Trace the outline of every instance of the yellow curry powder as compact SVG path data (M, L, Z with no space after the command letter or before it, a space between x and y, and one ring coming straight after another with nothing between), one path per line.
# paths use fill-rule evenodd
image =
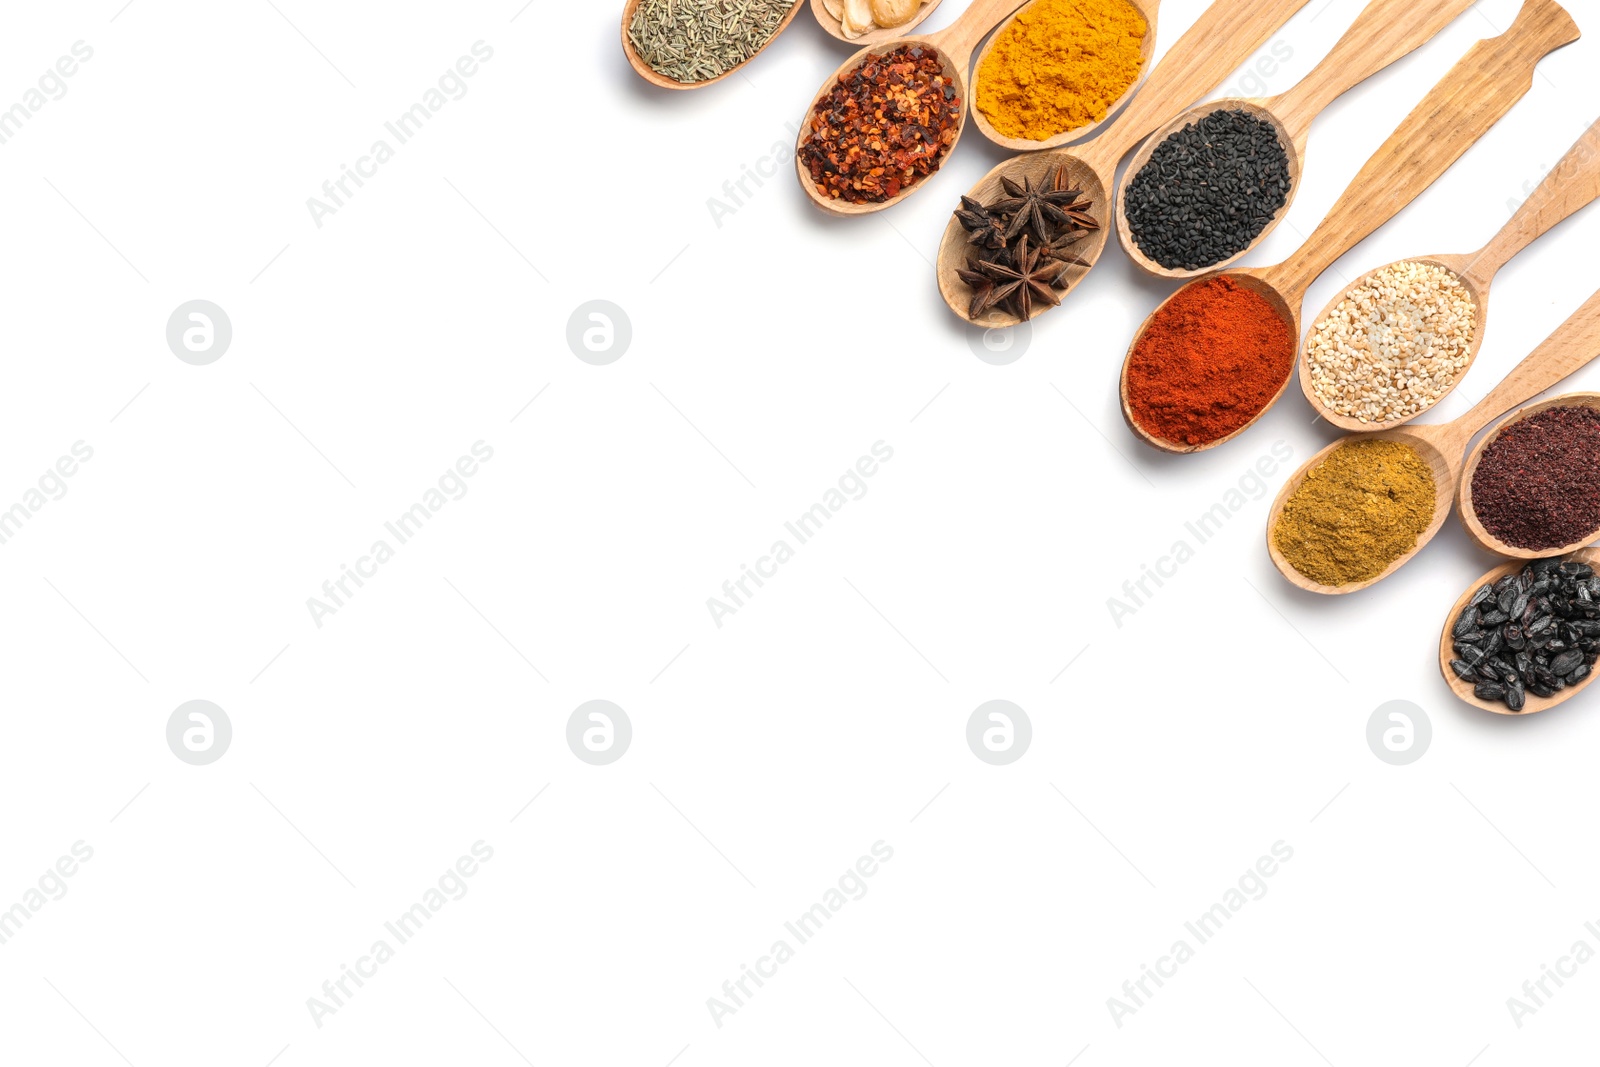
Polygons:
M1025 9L998 34L978 71L975 106L1000 134L1037 141L1098 122L1138 78L1142 67L1141 44L1149 29L1146 19L1126 0L1039 0Z
M1436 483L1430 465L1411 447L1387 439L1354 440L1330 452L1324 461L1309 472L1303 484L1289 497L1272 535L1277 548L1296 570L1308 579L1327 586L1340 586L1375 579L1393 562L1412 549L1435 518Z

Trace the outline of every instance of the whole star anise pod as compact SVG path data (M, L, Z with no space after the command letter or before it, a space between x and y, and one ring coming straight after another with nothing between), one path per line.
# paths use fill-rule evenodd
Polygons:
M964 194L961 198L963 207L955 212L958 221L968 232L968 242L993 250L1003 249L1006 245L1005 220L995 216L979 201Z
M979 265L979 269L985 276L994 280L997 285L991 297L1003 287L1007 290L1005 297L1011 310L1024 322L1030 319L1036 301L1052 306L1059 305L1060 299L1055 290L1057 283L1066 269L1066 264L1047 259L1041 249L1029 249L1027 234L1020 237L1012 256L1012 263L986 262Z

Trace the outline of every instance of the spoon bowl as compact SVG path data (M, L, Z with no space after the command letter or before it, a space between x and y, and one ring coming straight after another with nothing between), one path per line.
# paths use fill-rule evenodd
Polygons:
M1377 268L1362 275L1335 295L1313 321L1302 342L1297 375L1301 389L1311 407L1331 425L1351 433L1384 431L1409 423L1435 406L1450 393L1473 366L1482 347L1486 332L1491 277L1481 277L1474 269L1475 257L1462 255L1437 255L1411 258ZM1369 421L1334 411L1317 391L1309 353L1311 337L1319 325L1356 290L1368 284L1377 273L1403 263L1415 263L1447 269L1461 281L1475 308L1472 335L1464 354L1465 363L1456 373L1449 387L1436 399L1412 413L1381 421Z
M1118 163L1174 106L1183 106L1202 96L1230 74L1310 0L1215 0L1152 70L1144 87L1095 139L1073 149L1031 152L996 165L968 194L979 200L994 197L1001 175L1018 182L1045 179L1055 165L1065 166L1070 183L1091 200L1089 211L1100 227L1072 250L1090 266L1070 268L1069 288L1076 285L1103 253L1112 226L1108 204ZM969 314L973 292L956 274L967 258L965 232L954 219L946 229L935 265L940 291L951 310L964 321L989 328L1016 325L1021 319L1001 309L992 309L979 319Z
M1173 454L1190 454L1221 446L1249 429L1256 419L1251 419L1223 437L1199 443L1172 440L1161 437L1140 424L1134 416L1131 404L1129 378L1134 356L1144 336L1172 298L1179 294L1174 293L1147 317L1136 333L1123 364L1119 382L1120 405L1125 422L1134 435L1151 447ZM1299 337L1300 327L1301 301L1280 289L1277 275L1271 270L1243 269L1224 272L1212 272L1190 283L1197 286L1224 275L1240 287L1262 296L1288 328L1292 337ZM1270 408L1283 395L1293 375L1285 374L1284 379L1263 409Z
M1596 677L1593 673L1578 684L1569 686L1550 697L1539 697L1529 692L1522 712L1513 712L1504 703L1486 701L1476 697L1474 685L1459 678L1449 664L1455 658L1453 632L1454 625L1475 593L1486 584L1492 584L1507 576L1519 573L1527 563L1519 560L1501 565L1488 572L1470 586L1455 603L1446 618L1440 637L1440 669L1446 683L1454 694L1465 703L1492 713L1515 717L1523 717L1552 709L1583 692ZM1572 561L1600 567L1600 550L1588 549L1571 554Z
M941 4L943 0L923 0L918 10L909 21L894 27L879 27L860 36L852 38L846 35L841 20L835 17L828 11L824 0L810 0L811 9L819 25L829 35L856 48L867 47L908 34L929 17Z
M973 108L972 119L979 132L993 143L1015 152L1034 152L1084 140L1099 132L1143 85L1150 71L1157 43L1157 30L1161 0L1127 0L1146 19L1147 29L1140 46L1141 62L1139 74L1117 99L1109 105L1103 118L1089 124L1060 132L1039 140L1009 136L999 132L979 108ZM1000 36L1032 7L1043 0L1030 1L1010 16L991 36L978 56L974 67L973 90L980 87L983 66Z
M1305 591L1328 596L1350 594L1377 584L1414 558L1438 533L1450 512L1462 461L1459 450L1449 451L1449 438L1428 432L1435 427L1418 427L1340 439L1322 449L1298 469L1279 492L1269 512L1267 524L1267 540L1269 556L1276 567L1290 583ZM1322 464L1331 453L1350 442L1385 439L1410 447L1431 469L1435 486L1435 502L1430 524L1410 550L1392 562L1379 574L1365 581L1338 586L1331 586L1316 582L1301 574L1282 552L1276 541L1275 533L1287 502L1304 483L1308 474Z
M1511 426L1539 413L1557 407L1586 407L1600 411L1600 392L1581 392L1565 394L1521 409L1505 420L1473 447L1467 460L1458 493L1457 508L1460 519L1472 541L1487 551L1514 559L1527 560L1556 556L1564 556L1582 549L1600 539L1600 526L1591 531L1581 539L1558 548L1542 549L1525 549L1502 541L1487 530L1478 517L1472 501L1472 483L1479 464L1488 447Z
M801 0L796 0L770 36L753 54L718 76L696 82L679 82L658 72L641 56L631 40L629 29L635 13L643 0L627 0L624 7L621 25L621 36L623 51L631 67L641 78L660 88L671 90L689 90L703 88L721 81L740 70L767 49L793 21L802 6Z
M1192 278L1232 264L1260 245L1287 215L1299 187L1311 126L1320 113L1344 93L1424 45L1472 5L1473 0L1371 0L1331 51L1306 77L1286 92L1267 98L1234 98L1210 101L1190 109L1153 133L1135 155L1118 190L1117 220L1119 240L1137 266L1150 274L1171 279ZM1270 126L1287 161L1288 185L1284 202L1251 241L1229 256L1193 269L1164 266L1144 252L1126 215L1129 186L1145 168L1155 151L1176 132L1220 111L1240 111Z
M795 167L800 184L810 202L826 212L841 216L861 216L888 209L924 187L934 178L957 147L971 109L968 88L967 71L976 42L1000 19L1020 5L1023 0L975 0L954 23L942 30L928 35L899 36L862 48L843 63L823 83L806 110L796 142ZM882 201L858 203L828 195L817 188L805 160L805 147L812 135L812 121L817 105L831 93L841 77L863 65L872 56L883 55L904 47L923 47L939 59L947 85L953 85L958 103L954 138L940 155L935 170Z

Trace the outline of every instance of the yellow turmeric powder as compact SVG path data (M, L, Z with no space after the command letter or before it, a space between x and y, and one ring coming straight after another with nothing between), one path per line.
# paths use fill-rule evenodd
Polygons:
M997 132L1007 136L1038 141L1098 122L1137 80L1143 65L1141 48L1149 23L1128 0L1034 0L998 33L977 74L975 105Z

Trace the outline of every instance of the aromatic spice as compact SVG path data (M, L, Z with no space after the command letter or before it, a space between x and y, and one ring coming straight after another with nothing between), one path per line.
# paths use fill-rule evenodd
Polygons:
M1167 269L1198 270L1226 260L1247 248L1286 203L1290 185L1288 156L1272 124L1243 110L1218 110L1166 137L1128 185L1124 200L1130 232L1143 254Z
M1400 442L1359 437L1340 445L1310 472L1287 501L1271 536L1278 549L1298 573L1319 584L1334 587L1376 579L1389 565L1413 549L1433 520L1437 501L1435 480L1430 466L1415 450Z
M1416 415L1441 400L1467 366L1476 323L1477 305L1460 277L1444 267L1417 262L1403 262L1378 270L1352 291L1314 327L1306 346L1313 392L1330 411L1368 423L1384 423Z
M798 155L822 195L855 203L880 202L897 197L902 190L937 170L958 135L961 100L935 49L918 46L902 46L887 53L868 56L858 67L839 75L836 84L813 108L809 134Z
M1526 550L1553 550L1593 539L1600 531L1600 438L1600 411L1586 405L1550 407L1506 427L1483 451L1471 482L1472 510L1487 531L1506 544Z
M830 15L840 21L844 35L850 39L856 39L876 29L900 26L910 21L926 0L824 0L824 6Z
M754 56L777 31L797 0L642 0L629 25L629 39L642 60L663 77L683 83L694 83L718 77Z
M1141 12L1126 0L1039 0L1023 10L996 36L977 74L975 104L996 131L1007 137L1042 140L1101 121L1139 77L1143 63L1141 47L1149 27Z
M1194 446L1208 444L1247 426L1278 394L1291 371L1297 345L1289 325L1266 298L1225 275L1192 283L1172 296L1156 313L1133 350L1127 369L1128 404L1135 423L1154 438Z
M1065 166L1056 166L1049 179L1036 187L1029 178L1020 184L1004 176L1000 178L1003 196L987 205L965 195L955 216L968 233L969 253L966 268L957 271L958 276L973 290L968 316L975 320L996 306L1026 322L1037 305L1059 305L1056 290L1068 287L1067 267L1090 265L1070 250L1100 225L1089 212L1092 205L1080 189L1070 187Z
M1544 699L1588 679L1600 654L1600 579L1587 563L1547 559L1533 562L1518 573L1479 588L1454 624L1451 669L1464 681L1475 685L1474 694L1481 700L1504 703L1512 712L1522 712L1528 693Z

